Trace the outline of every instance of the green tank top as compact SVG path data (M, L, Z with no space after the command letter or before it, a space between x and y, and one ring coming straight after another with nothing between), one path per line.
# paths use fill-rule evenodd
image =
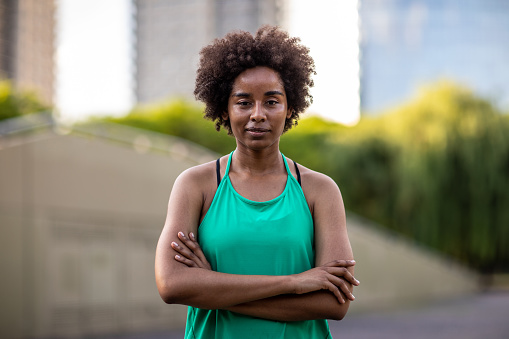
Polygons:
M234 274L257 275L288 275L300 273L314 267L315 254L314 249L314 230L312 217L303 192L299 183L291 173L285 157L283 156L285 166L288 174L285 189L279 196L269 201L259 202L248 200L235 191L228 175L233 152L229 156L224 178L220 182L209 210L198 228L199 242L214 271ZM218 338L223 339L236 338L289 338L294 339L331 338L326 319L291 322L280 322L251 317L224 310L210 310L188 307L185 338Z

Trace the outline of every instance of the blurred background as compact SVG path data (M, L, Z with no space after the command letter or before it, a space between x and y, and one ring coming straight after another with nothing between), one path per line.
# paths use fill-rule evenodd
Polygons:
M0 273L0 338L106 337L182 337L187 307L163 304L157 293L153 273L155 246L165 218L166 206L174 179L186 168L212 160L235 149L234 139L202 118L203 106L193 99L194 79L201 48L235 28L255 32L261 24L279 25L308 46L316 63L314 103L293 129L281 137L281 151L301 164L331 176L341 189L346 206L349 233L357 263L356 276L362 283L346 320L330 323L334 335L349 335L355 338L421 338L455 338L508 338L509 326L504 319L509 312L509 66L509 2L502 0L316 0L0 0Z

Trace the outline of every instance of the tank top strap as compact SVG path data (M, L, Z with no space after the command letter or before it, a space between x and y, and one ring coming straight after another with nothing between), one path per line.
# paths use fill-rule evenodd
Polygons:
M285 156L283 156L285 155L281 153L282 159L283 157L285 167L288 175L291 176L292 176L290 169Z
M285 167L287 171L288 176L291 177L295 178L291 172L285 156L281 153L282 156L284 161ZM293 162L295 166L297 177L297 181L300 186L301 184L301 179L300 172L298 168L297 164L294 160Z
M231 164L232 158L234 151L232 151L229 156L228 159L227 165L226 167L224 176L226 177L229 173L229 171Z

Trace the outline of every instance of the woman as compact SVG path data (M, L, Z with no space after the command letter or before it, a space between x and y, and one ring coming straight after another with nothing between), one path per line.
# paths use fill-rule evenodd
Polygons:
M156 250L156 281L160 295L165 302L189 305L185 338L331 338L326 319L341 319L346 314L350 301L354 299L351 289L359 283L353 276L353 256L346 229L344 207L338 186L329 177L296 164L279 152L280 136L295 124L298 117L309 105L312 99L308 91L313 84L314 62L299 40L274 27L264 26L253 36L246 32L231 33L203 49L197 74L195 96L206 104L205 116L215 121L217 130L222 126L235 137L237 146L234 152L215 161L188 169L178 177L171 192L167 219Z

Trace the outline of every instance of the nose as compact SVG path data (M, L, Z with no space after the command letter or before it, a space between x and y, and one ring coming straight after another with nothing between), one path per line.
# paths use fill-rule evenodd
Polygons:
M266 115L262 104L260 103L256 103L253 108L252 112L251 113L250 120L256 122L264 122L266 119Z

